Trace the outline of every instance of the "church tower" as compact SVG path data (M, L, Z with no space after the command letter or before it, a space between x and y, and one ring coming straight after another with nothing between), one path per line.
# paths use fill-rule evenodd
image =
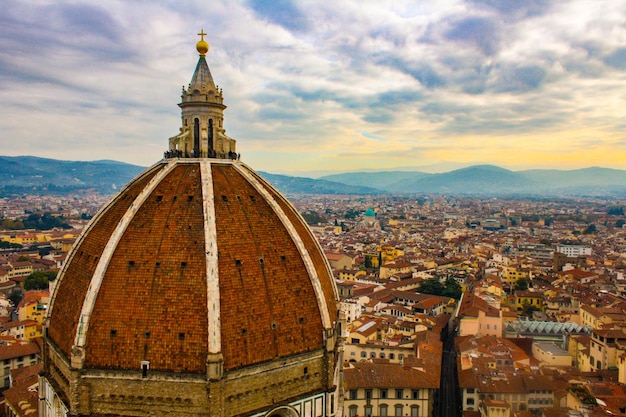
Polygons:
M226 107L223 103L223 96L222 91L214 82L205 57L209 49L209 44L203 39L206 34L203 30L198 34L202 39L196 43L196 48L199 54L199 59L195 70L187 89L183 89L179 106L182 110L182 124L179 134L169 139L169 151L185 157L199 157L236 158L236 141L226 135L223 125L224 117L223 113Z
M58 276L47 313L43 351L44 368L40 377L40 417L76 416L333 417L340 409L342 351L338 293L330 267L317 240L299 213L280 192L239 159L234 142L223 131L223 94L215 85L205 59L208 46L201 31L197 47L200 57L191 82L181 98L182 126L180 134L171 139L163 158L130 182L96 214L72 248Z

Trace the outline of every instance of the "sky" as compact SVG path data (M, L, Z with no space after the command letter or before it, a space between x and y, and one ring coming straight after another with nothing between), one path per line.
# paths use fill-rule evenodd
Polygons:
M195 46L202 28L211 47L206 58L216 83L223 89L226 133L236 140L242 160L256 170L316 177L324 173L369 170L412 169L436 173L471 165L491 164L516 171L541 168L568 170L596 166L626 170L626 2L613 0L434 0L430 1L376 0L297 1L277 0L223 1L141 0L69 1L13 0L3 2L0 25L0 154L87 161L109 159L148 167L162 158L168 138L179 133L181 88L189 83L198 58Z

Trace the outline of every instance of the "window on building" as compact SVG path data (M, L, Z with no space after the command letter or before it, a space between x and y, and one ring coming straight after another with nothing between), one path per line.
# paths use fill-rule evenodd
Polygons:
M359 344L359 339L355 338L352 338L351 340L351 344Z
M385 357L385 353L381 352L379 356L380 356L380 358L384 359Z
M388 406L385 404L381 404L379 407L379 417L387 417L388 415Z
M415 405L411 406L411 417L419 417L419 406Z
M370 355L371 358L376 358L376 352L371 352Z
M419 399L419 390L412 390L412 399L417 400L415 399Z
M396 394L396 399L402 399L403 397L403 390L401 389L397 389L395 390Z
M473 388L469 388L465 391L469 394L473 394L475 391L475 389Z
M391 360L395 359L395 355L394 353L390 353L389 355L389 359Z
M370 405L366 405L365 408L365 417L372 417L372 406Z
M361 357L364 358L368 357L367 356L367 353L364 351L361 352Z
M349 417L356 417L357 413L357 406L355 405L349 407Z
M387 399L388 397L388 390L386 389L380 389L380 398L383 399Z
M466 404L469 405L474 405L475 403L475 402L474 398L467 398L466 400Z
M357 390L350 390L350 399L352 400L356 400L358 398L357 394Z
M365 398L368 399L372 399L372 390L370 389L366 389L365 392Z
M395 408L395 417L402 417L403 415L403 406L401 405L396 405Z

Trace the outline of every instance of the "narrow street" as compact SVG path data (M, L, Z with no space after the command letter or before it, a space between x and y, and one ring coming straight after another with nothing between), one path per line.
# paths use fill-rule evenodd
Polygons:
M462 414L460 410L458 383L456 368L456 356L454 348L454 327L451 323L448 327L448 331L443 341L443 349L439 400L435 415L439 417L460 417Z

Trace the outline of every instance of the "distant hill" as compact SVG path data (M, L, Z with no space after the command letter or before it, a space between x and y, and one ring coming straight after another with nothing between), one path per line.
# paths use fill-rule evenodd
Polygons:
M277 188L281 193L288 194L350 194L357 195L380 194L384 192L375 188L348 184L320 179L314 179L272 174L265 172L259 172L259 174Z
M384 189L395 183L402 182L406 180L414 180L431 175L423 172L393 171L387 171L383 172L351 172L324 176L318 179L325 180L356 186L373 187L373 188Z
M322 178L353 185L369 185L383 191L400 194L426 193L460 195L513 196L517 195L536 196L603 196L626 197L626 171L620 170L594 167L574 170L542 170L512 171L491 165L478 165L438 174L429 174L422 172L355 172L326 176Z
M460 194L485 195L514 193L523 188L528 188L532 182L520 174L496 166L488 165L481 165L464 168L441 174L435 174L395 183L390 185L391 191L402 193L413 193Z
M529 170L516 172L491 165L479 165L437 174L412 171L353 172L330 175L317 179L258 172L282 192L288 194L343 194L366 195L393 193L398 194L433 194L491 196L606 196L626 198L626 171L595 167L573 170ZM34 157L12 157L0 156L0 196L15 194L63 194L91 189L104 195L114 193L145 169L139 166L108 160L86 162L57 160Z
M90 190L106 195L115 193L145 169L144 167L108 160L92 161L88 162L59 160L25 156L16 157L0 156L0 196L19 194L59 195ZM378 194L382 192L371 187L347 185L342 183L307 178L293 177L259 172L263 176L283 193L302 194Z
M108 160L92 161L88 162L59 160L25 156L14 157L0 156L0 195L27 193L32 194L63 194L90 189L102 194L112 194L122 187L142 171L144 167Z

